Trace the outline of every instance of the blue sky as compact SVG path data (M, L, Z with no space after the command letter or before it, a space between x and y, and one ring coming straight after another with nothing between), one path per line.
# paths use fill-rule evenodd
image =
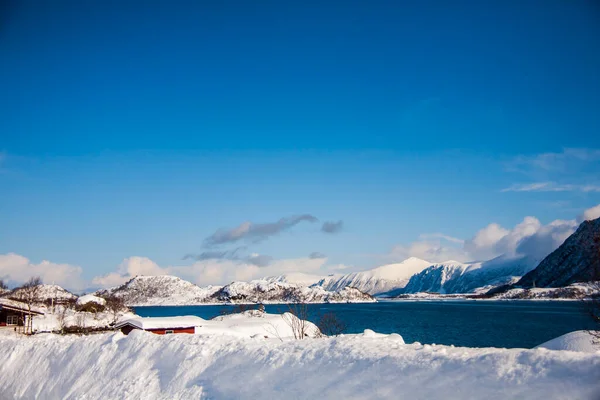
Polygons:
M278 260L299 260L316 251L327 256L320 269L341 264L351 270L372 267L407 254L403 250L422 235L443 234L466 241L492 222L510 229L531 214L545 224L555 219L571 220L600 201L600 8L592 2L536 1L324 2L149 2L20 2L3 2L0 14L0 154L0 254L16 253L38 268L41 261L80 267L84 282L117 269L122 260L132 256L147 257L159 266L190 266L194 261L183 256L208 252L205 240L219 229L233 229L246 222L268 224L268 234L242 238L218 249L225 253L243 247L229 262L245 262L254 252ZM304 221L288 226L285 219L304 214L314 216L319 222ZM320 231L324 221L344 222L335 234ZM6 279L18 280L12 267L0 272Z

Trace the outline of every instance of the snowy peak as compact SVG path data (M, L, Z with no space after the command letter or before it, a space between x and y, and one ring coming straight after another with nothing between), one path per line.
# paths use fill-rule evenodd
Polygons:
M315 275L298 272L296 273L289 273L284 275L274 276L263 278L269 282L274 282L295 284L303 286L310 286L318 283L324 280L330 279L333 275L326 276L324 275Z
M564 243L548 256L532 271L526 274L515 286L528 287L563 287L578 282L586 282L600 280L600 218L593 220L584 221L574 233L566 239Z
M399 263L385 265L366 271L350 273L339 277L334 277L321 281L320 284L328 290L340 290L346 287L352 287L364 292L373 295L383 293L402 288L407 284L411 276L420 272L431 265L431 263L415 257L411 257Z
M518 256L501 256L489 261L468 264L452 261L435 264L412 277L404 289L404 293L432 292L444 294L471 293L482 287L489 286L493 287L513 282L516 277L520 277L533 267L530 258Z

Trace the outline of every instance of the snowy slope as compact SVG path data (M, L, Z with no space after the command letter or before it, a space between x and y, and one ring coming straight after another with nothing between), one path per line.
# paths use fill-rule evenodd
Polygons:
M481 348L465 348L404 343L399 335L378 335L367 330L366 334L296 341L259 338L240 338L223 335L156 335L135 330L126 337L120 333L79 336L36 335L30 338L0 337L0 398L21 399L216 399L415 399L479 399L494 400L517 399L598 399L600 394L600 355L563 351Z
M562 350L583 352L592 353L600 353L600 343L589 331L574 331L576 332L571 332L544 343L535 348L543 348L551 350Z
M512 282L515 278L523 275L535 266L535 262L527 257L509 256L501 256L490 261L467 264L454 261L450 261L433 265L412 277L404 289L404 293L432 292L449 294L479 292L478 288L498 286Z
M348 274L335 278L335 277L322 280L319 284L327 290L334 291L339 290L345 287L353 287L365 292L373 295L391 291L392 290L402 288L407 284L411 276L420 272L431 265L431 263L415 257L412 257L400 263L385 265L370 270Z
M129 306L160 305L180 305L201 304L209 296L221 288L217 286L211 286L203 288L177 277L165 275L163 276L137 276L119 287L103 290L96 292L98 296L114 295L123 299L125 303Z
M285 283L295 284L303 286L310 286L318 283L322 281L334 278L334 275L324 276L326 275L316 275L303 273L299 272L290 273L283 275L266 277L262 279L268 282Z

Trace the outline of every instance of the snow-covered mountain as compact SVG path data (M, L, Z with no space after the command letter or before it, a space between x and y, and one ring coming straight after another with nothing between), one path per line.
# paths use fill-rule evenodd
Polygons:
M424 270L432 264L429 262L415 257L411 257L399 263L384 265L370 270L351 273L340 276L331 276L323 279L317 284L329 291L335 291L340 290L346 287L352 287L369 294L374 295L392 291L392 290L404 288L412 276Z
M75 299L78 297L72 293L58 285L48 284L39 285L38 291L36 294L37 299L39 302L50 301L53 299L56 301L66 301ZM7 297L17 299L22 299L25 295L21 289L18 288L13 290L2 293L2 297Z
M123 299L127 306L165 305L187 305L219 303L278 303L301 302L313 303L334 302L369 302L374 300L370 295L363 293L356 289L350 288L334 292L327 291L319 286L310 287L282 282L271 282L264 280L259 280L248 282L234 282L225 286L216 286L200 287L189 282L174 276L137 276L119 287L99 291L95 293L100 296L114 295Z
M303 286L309 286L317 284L320 282L335 278L337 276L333 275L328 275L330 276L320 275L307 274L305 273L298 272L294 273L289 273L284 275L274 276L263 278L264 281L271 282L286 283L295 284Z
M345 287L338 291L327 291L322 286L314 285L309 287L305 286L280 282L271 282L264 280L256 280L249 282L234 282L225 286L213 294L207 301L231 303L324 303L370 302L375 301L373 297L355 288Z
M221 288L220 286L210 286L202 288L190 282L174 276L162 275L164 276L137 276L131 279L127 282L119 287L97 291L95 294L101 296L113 295L122 299L129 306L156 305L182 305L199 304L203 303L205 299L213 294Z
M454 261L434 264L413 276L405 287L403 293L431 292L452 294L477 292L479 288L499 286L513 282L516 277L521 277L535 266L535 261L525 257L504 255L488 261L467 264Z
M520 287L562 287L577 282L586 282L600 280L600 218L582 222L574 234L568 237L562 245L549 255L533 270L525 275L515 286Z

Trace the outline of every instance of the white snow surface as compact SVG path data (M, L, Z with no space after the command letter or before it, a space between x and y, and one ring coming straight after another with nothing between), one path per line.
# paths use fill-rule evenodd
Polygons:
M292 314L287 312L283 314L270 314L255 310L250 310L245 312L216 317L207 321L197 328L195 332L198 334L207 334L228 335L244 337L261 338L294 339L294 333L292 327L292 320L299 320ZM320 332L316 325L308 321L304 321L306 327L305 332L308 337L315 337L319 336Z
M600 343L590 332L581 330L583 331L576 331L568 333L537 346L536 348L543 348L551 350L564 350L581 352L594 353L600 354Z
M300 340L285 340L214 335L159 335L137 330L126 336L119 332L85 336L41 334L30 337L0 336L0 398L21 399L254 399L487 399L600 399L600 354L564 351L482 348L466 348L404 343L399 335L381 335L367 330L364 334Z
M106 300L103 298L91 294L87 294L81 296L77 298L76 304L79 305L83 305L88 303L93 302L97 304L104 305L106 304Z

